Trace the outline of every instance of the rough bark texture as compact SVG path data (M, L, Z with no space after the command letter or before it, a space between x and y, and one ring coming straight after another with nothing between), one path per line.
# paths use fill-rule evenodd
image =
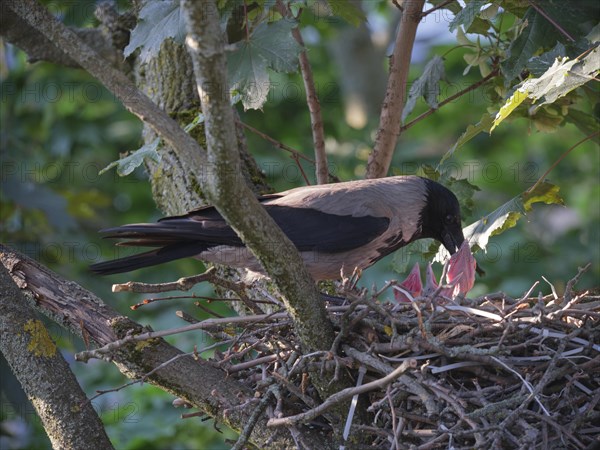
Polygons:
M102 423L52 339L44 325L32 309L4 266L0 264L0 349L35 409L54 448L60 449L113 448Z
M162 109L172 117L183 127L191 123L202 110L195 83L191 59L183 46L168 39L162 46L158 55L145 64L136 63L136 85ZM159 146L158 152L161 157L160 163L147 159L146 166L149 174L154 199L157 205L165 214L172 215L182 214L207 203L201 188L197 180L198 176L205 178L206 166L191 167L181 160L178 151L168 144ZM241 126L236 126L239 151L243 162L241 171L246 182L256 194L263 194L271 191L262 172L248 151ZM200 124L189 134L205 149L206 145L204 134L204 124ZM143 135L145 143L150 143L159 136L151 127L145 125Z
M182 1L188 34L186 42L193 62L197 85L201 96L205 122L209 164L208 171L207 196L260 262L274 282L280 292L287 311L291 318L303 352L327 351L331 349L334 338L334 331L315 283L310 276L293 244L258 203L240 176L240 163L233 131L233 117L230 109L226 77L226 66L223 37L218 20L219 16L215 3L211 1L196 3L192 1ZM315 374L312 381L322 397L326 398L346 386L349 381L345 375L335 382ZM341 415L343 410L347 411L347 405L343 405L335 411Z

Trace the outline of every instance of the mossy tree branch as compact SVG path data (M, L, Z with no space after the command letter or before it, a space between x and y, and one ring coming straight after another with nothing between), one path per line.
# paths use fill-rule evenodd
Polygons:
M20 291L4 266L0 264L0 349L39 416L54 448L98 448L109 449L113 448L105 431L104 426L83 392L69 366L56 346L43 323L39 319Z
M297 331L306 351L322 350L330 347L333 337L333 329L314 283L309 276L295 248L260 206L252 193L240 177L240 163L234 131L234 122L223 77L225 71L222 36L218 23L218 12L213 2L200 2L192 6L186 2L185 12L194 11L198 14L188 14L191 31L198 30L196 26L204 21L211 31L200 30L200 36L190 35L204 52L193 52L198 85L204 89L203 107L206 118L207 144L210 149L208 159L203 148L145 95L122 73L110 67L91 49L39 4L33 0L8 0L4 4L31 26L40 31L47 39L67 53L82 67L99 80L121 100L126 108L154 128L164 140L174 147L186 167L206 167L197 178L200 185L228 221L257 256L284 296Z

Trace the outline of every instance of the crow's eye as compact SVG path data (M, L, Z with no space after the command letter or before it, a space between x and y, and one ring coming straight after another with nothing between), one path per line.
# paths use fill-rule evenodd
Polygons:
M448 224L456 222L456 219L454 215L448 214L445 218L445 222Z

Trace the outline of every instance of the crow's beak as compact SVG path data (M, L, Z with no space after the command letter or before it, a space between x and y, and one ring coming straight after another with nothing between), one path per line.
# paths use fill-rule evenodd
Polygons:
M457 233L453 233L450 231L445 231L442 237L442 243L452 256L455 253L464 241L464 238L462 234L462 229Z

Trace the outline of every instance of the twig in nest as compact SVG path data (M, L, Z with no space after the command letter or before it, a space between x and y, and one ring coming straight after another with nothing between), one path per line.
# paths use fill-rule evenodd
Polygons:
M269 389L264 395L250 416L236 443L232 448L232 450L240 450L244 448L255 426L258 421L274 395L273 389Z
M104 394L112 392L117 392L125 388L137 383L143 384L146 379L159 370L163 368L177 360L183 357L191 356L197 358L199 353L196 349L192 352L179 354L162 363L149 372L145 374L140 378L127 383L120 386L116 388L104 390L97 390L95 395L89 398L90 402ZM200 354L201 353L215 347L219 345L223 345L225 342L218 342L200 350Z
M188 291L197 284L207 281L215 285L222 287L235 293L244 304L255 314L262 314L263 312L257 304L247 296L245 283L239 283L224 279L216 275L214 268L209 268L204 273L188 277L183 277L173 282L159 283L155 284L129 281L121 284L115 284L111 287L113 292L158 293L176 290L183 291Z
M207 281L211 282L215 277L215 268L210 268L203 273L188 277L183 277L174 282L159 283L155 284L129 281L121 284L113 284L112 288L112 292L158 293L176 290L183 291L188 291L197 284Z
M274 320L285 317L288 317L287 313L278 313L274 314L267 314L217 319L209 319L182 327L166 330L149 332L136 335L129 335L123 338L105 345L97 349L80 352L75 355L75 360L86 362L92 358L103 359L106 354L125 345L130 342L147 340L157 338L183 333L189 331L206 329L230 324L254 322L259 322L263 320Z
M538 404L543 411L545 415L550 415L548 411L542 403L534 392L534 389L532 385L520 375L520 373L513 369L509 366L496 357L492 356L491 358L499 364L501 365L509 371L516 375L521 381L525 387L530 393L530 394Z
M578 268L578 272L567 284L565 290L563 301L560 305L563 306L571 301L572 294L573 288L583 274L588 270L592 263L588 263L587 265L582 268Z
M351 398L355 395L359 395L372 390L382 388L386 386L409 369L415 368L417 364L416 360L411 358L405 361L390 374L382 378L357 387L347 388L332 395L317 407L303 413L279 419L270 419L267 423L268 426L288 426L314 419L332 407Z

